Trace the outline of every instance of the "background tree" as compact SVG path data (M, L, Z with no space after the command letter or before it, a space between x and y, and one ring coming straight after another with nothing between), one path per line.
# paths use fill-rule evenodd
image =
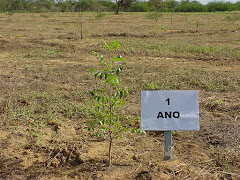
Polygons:
M123 7L125 11L128 11L131 5L135 2L137 1L135 0L116 0L116 7L115 14L119 14L120 8Z
M120 10L126 11L139 12L149 12L153 11L170 12L201 12L232 11L236 11L240 10L240 3L239 1L235 3L218 1L210 2L205 5L201 4L199 1L193 0L183 0L179 2L175 0L150 0L146 2L134 0L116 0L113 2L110 0L0 0L0 12L12 12L10 11L19 12L25 11L28 12L61 12L59 11L66 12L93 11L97 12L104 11L114 11L117 15Z
M7 4L7 0L0 0L0 12L3 11L7 10L6 9Z
M163 7L163 0L149 0L150 5L154 6L158 12L159 10L160 12L161 7Z

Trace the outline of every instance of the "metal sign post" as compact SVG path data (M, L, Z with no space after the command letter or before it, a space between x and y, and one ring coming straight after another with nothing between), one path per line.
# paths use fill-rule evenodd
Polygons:
M165 134L165 149L164 147L165 155L164 160L166 160L166 161L171 159L171 150L172 136L172 132L170 131L166 131L164 132Z
M185 130L199 130L199 118L198 95L198 91L192 90L171 90L169 91L166 90L162 91L142 91L141 98L141 129L145 130L156 131L164 131L165 135L165 149L164 147L165 155L164 160L168 160L171 159L171 151L172 131Z

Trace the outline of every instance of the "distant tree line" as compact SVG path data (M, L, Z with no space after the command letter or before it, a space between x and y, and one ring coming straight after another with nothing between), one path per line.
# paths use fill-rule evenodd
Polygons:
M115 0L114 2L109 0L63 0L0 0L0 12L8 12L12 11L17 12L70 12L93 11L115 11L117 14L119 11L132 12L149 12L153 11L166 12L205 12L228 11L236 11L240 10L240 1L236 2L236 3L216 1L204 5L199 2L195 0L192 1L188 0L183 0L179 2L175 0L151 0L147 1L127 0Z

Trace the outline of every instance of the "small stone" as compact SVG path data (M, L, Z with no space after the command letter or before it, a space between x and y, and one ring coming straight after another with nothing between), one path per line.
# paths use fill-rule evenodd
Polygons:
M77 156L76 154L76 161L79 163L83 163L84 161L82 157L81 157L79 153Z
M35 158L39 158L39 155L37 154L34 155Z
M48 123L48 125L59 125L59 123L55 120L49 120Z
M24 155L28 155L28 153L29 152L25 151L21 154Z
M66 148L64 148L62 152L65 157L69 157L70 155L70 151Z
M132 160L139 161L139 156L135 155L131 158L134 159Z
M56 153L57 153L62 151L62 149L63 148L59 147L54 150Z
M160 179L169 180L172 178L168 175L164 173L160 173Z
M143 171L139 172L137 176L134 178L137 180L144 180L142 179L147 180L152 180L152 178L151 174L147 171Z
M58 159L53 159L51 163L51 166L56 168L57 167L58 167L60 163Z
M62 156L61 159L61 164L65 164L66 162L66 157Z

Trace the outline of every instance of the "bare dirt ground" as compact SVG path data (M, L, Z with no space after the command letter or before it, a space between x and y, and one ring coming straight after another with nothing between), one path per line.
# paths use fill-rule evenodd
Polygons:
M190 14L165 14L157 21L145 18L146 14L132 13L125 13L118 15L108 14L100 19L93 13L76 14L72 13L46 13L42 14L15 14L10 16L0 13L0 178L9 180L22 179L139 179L240 179L240 98L239 94L240 86L240 27L239 22L228 22L225 17L234 13ZM109 170L107 162L108 141L97 138L91 138L85 128L88 121L92 119L89 92L95 88L95 80L90 76L89 68L98 66L98 60L91 55L91 51L100 51L108 57L114 57L114 53L121 54L126 59L127 64L122 77L122 82L128 89L130 93L121 114L124 119L132 119L137 128L140 123L140 91L145 90L199 90L201 129L196 132L173 132L172 160L163 162L164 137L162 132L149 132L145 135L127 134L123 139L113 140L113 165ZM102 40L109 42L116 40L121 43L120 49L115 52L108 52L102 48Z

